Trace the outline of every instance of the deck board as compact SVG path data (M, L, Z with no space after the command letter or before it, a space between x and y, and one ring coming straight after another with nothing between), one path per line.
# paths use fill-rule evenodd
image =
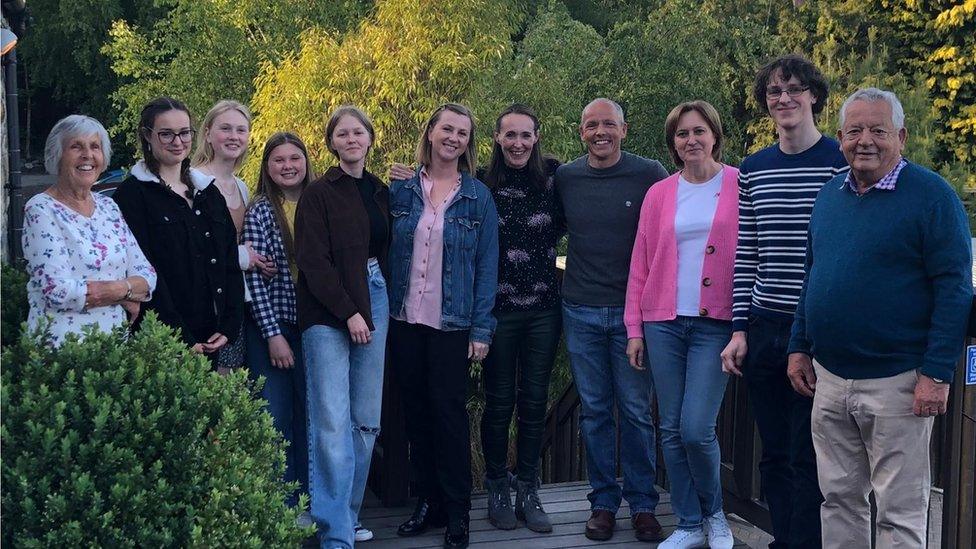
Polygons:
M553 533L541 534L530 531L521 524L514 530L499 530L488 523L486 516L487 499L484 493L475 494L472 499L470 546L480 548L552 549L595 546L621 548L627 547L654 548L656 544L637 541L634 537L629 518L629 512L625 506L619 511L616 531L612 539L604 542L591 541L583 536L584 523L589 516L589 503L586 496L590 489L586 481L544 485L539 491L540 498L553 524ZM443 539L443 528L431 530L424 535L412 538L403 538L396 535L396 527L410 516L413 507L392 508L372 507L363 509L360 518L364 526L373 530L375 537L372 541L359 544L362 548L375 549L398 548L432 548L441 547ZM676 518L672 512L669 494L659 489L661 499L655 514L667 533L671 532L676 524ZM746 547L738 539L735 547Z

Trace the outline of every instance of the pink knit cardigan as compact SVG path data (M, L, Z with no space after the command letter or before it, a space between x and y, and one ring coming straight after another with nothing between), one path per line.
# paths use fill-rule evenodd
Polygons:
M675 174L653 185L647 192L641 208L637 234L631 258L625 304L624 321L629 338L643 337L642 322L672 320L676 318L677 276L678 263L676 238L674 226L679 174ZM738 169L724 165L720 195L704 255L699 316L722 320L732 320L733 271L738 232Z

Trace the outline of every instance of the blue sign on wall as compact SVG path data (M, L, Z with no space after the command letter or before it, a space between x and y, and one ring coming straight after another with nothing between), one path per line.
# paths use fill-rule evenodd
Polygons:
M966 385L976 385L976 346L968 346L967 350L966 373L965 380Z

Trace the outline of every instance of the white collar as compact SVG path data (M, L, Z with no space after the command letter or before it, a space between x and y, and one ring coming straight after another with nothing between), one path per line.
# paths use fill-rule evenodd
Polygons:
M130 170L130 174L140 181L149 182L162 183L158 177L150 171L143 160L139 160ZM198 192L205 189L216 179L207 175L194 168L190 168L190 178L194 187Z

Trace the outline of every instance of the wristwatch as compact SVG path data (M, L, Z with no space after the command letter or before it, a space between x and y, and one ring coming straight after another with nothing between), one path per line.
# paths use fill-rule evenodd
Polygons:
M926 376L931 378L930 379L937 384L949 384L950 382L949 380L945 380L938 378L930 376Z

